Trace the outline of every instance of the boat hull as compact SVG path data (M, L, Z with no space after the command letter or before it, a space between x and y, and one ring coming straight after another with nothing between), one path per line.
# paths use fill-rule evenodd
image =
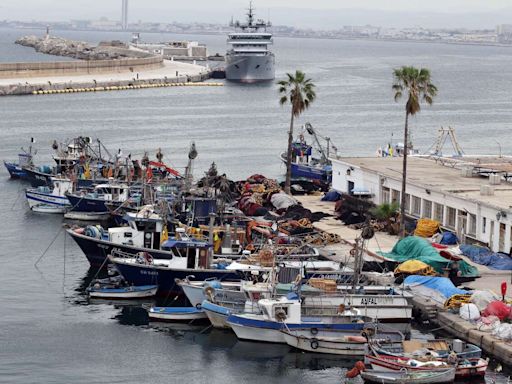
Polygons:
M26 172L17 164L15 163L5 162L4 160L4 165L9 173L10 177L13 179L25 179L27 176Z
M92 198L84 196L80 196L71 194L66 194L67 198L68 198L71 205L71 211L76 212L106 213L110 212L105 204L106 200Z
M148 316L150 320L157 321L169 321L173 322L186 321L198 320L207 319L206 314L202 311L194 308L184 307L151 307L148 312Z
M97 289L92 289L88 290L89 297L93 298L116 299L132 299L147 298L155 296L159 286L153 285L150 286L132 287L121 288Z
M404 368L413 371L433 371L447 369L443 366L435 368L422 366L411 366L401 362L399 360L407 361L407 358L398 358L389 356L387 357L379 357L367 355L365 357L365 361L373 367L371 368L386 371L399 371ZM455 373L455 378L481 377L485 376L488 364L486 360L482 359L465 359L471 364L460 364L456 366Z
M357 331L362 331L365 327L365 323L339 323L315 322L311 321L300 323L284 323L257 319L242 315L229 315L227 322L239 339L275 343L287 343L281 330L286 329L292 330L298 328L305 328L310 329L313 334L320 329L329 329Z
M224 270L208 269L179 269L160 267L149 265L124 262L115 258L110 259L114 264L117 270L124 278L129 283L135 285L148 285L155 284L159 286L158 294L163 295L173 294L178 295L182 294L181 287L175 283L175 279L185 279L187 276L194 275L196 280L204 280L212 278L216 278L220 280L234 280L240 277L237 273Z
M118 250L124 253L133 254L140 252L147 252L155 259L168 259L172 258L172 253L167 251L155 250L147 248L143 248L120 244L116 244L109 241L91 237L80 234L68 228L67 232L75 241L85 255L91 266L98 267L105 265L107 256L112 253L113 249ZM137 285L147 285L145 284L134 284Z
M427 384L448 383L452 383L455 378L455 371L453 368L440 371L441 372L426 372L420 373L416 372L394 372L375 370L369 370L360 373L365 383L392 384Z
M271 53L264 55L254 55L232 54L228 53L226 56L226 64L225 73L226 79L230 81L246 83L265 82L271 81L275 79L275 56Z
M28 203L31 210L38 212L57 213L64 213L66 209L70 207L69 200L64 196L58 196L46 193L39 192L36 190L32 190L28 189L30 190L26 190L25 195Z
M214 328L228 329L230 326L227 322L228 317L231 313L229 309L205 300L201 305L202 310L204 311Z

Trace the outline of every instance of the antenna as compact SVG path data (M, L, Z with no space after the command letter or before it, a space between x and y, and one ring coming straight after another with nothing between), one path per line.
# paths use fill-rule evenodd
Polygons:
M254 16L253 11L254 9L252 5L252 0L249 3L249 7L247 17L248 15L248 26L251 27L253 23L253 18Z

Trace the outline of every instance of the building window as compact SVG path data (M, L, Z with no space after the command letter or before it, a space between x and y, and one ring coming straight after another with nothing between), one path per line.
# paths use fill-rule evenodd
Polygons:
M414 196L412 198L412 214L415 216L419 217L421 214L421 198Z
M482 220L482 232L484 235L487 231L486 227L487 221L485 217L483 217Z
M432 218L432 202L428 200L423 200L423 217L428 218Z
M406 213L410 213L410 196L411 198L410 194L406 194L405 197L405 211Z
M444 207L442 204L434 203L434 220L436 220L443 224L444 208Z
M392 203L396 203L400 204L400 191L395 190L391 190L391 201Z
M386 187L382 187L381 199L381 203L389 203L390 199L390 189Z
M446 226L452 229L455 229L456 219L456 209L451 207L447 207L447 215Z
M469 235L476 236L476 230L477 222L476 215L472 214L469 214L469 218L468 233Z

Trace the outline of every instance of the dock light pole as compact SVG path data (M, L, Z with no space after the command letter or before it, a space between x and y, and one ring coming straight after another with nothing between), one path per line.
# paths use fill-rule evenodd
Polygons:
M411 66L404 66L393 71L394 82L392 86L394 93L394 99L396 103L402 96L404 92L407 93L407 101L405 107L404 145L403 156L401 197L400 210L400 238L405 237L405 215L407 164L407 160L409 149L409 130L408 128L409 116L413 116L421 110L420 102L423 101L429 105L432 105L433 99L437 94L437 88L431 81L430 71L425 68L418 69Z

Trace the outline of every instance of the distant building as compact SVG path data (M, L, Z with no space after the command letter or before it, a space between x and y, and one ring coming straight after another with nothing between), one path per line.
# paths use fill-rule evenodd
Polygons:
M122 0L122 10L121 25L123 30L126 30L128 27L128 0Z
M408 217L415 219L423 217L439 221L442 227L458 234L459 238L466 242L488 245L493 251L509 253L512 247L512 182L512 166L510 157L493 157L489 156L475 157L465 156L459 159L443 158L433 159L413 156L408 159L408 169L405 212ZM373 158L332 158L333 188L339 192L368 197L374 204L401 202L401 185L402 157Z

